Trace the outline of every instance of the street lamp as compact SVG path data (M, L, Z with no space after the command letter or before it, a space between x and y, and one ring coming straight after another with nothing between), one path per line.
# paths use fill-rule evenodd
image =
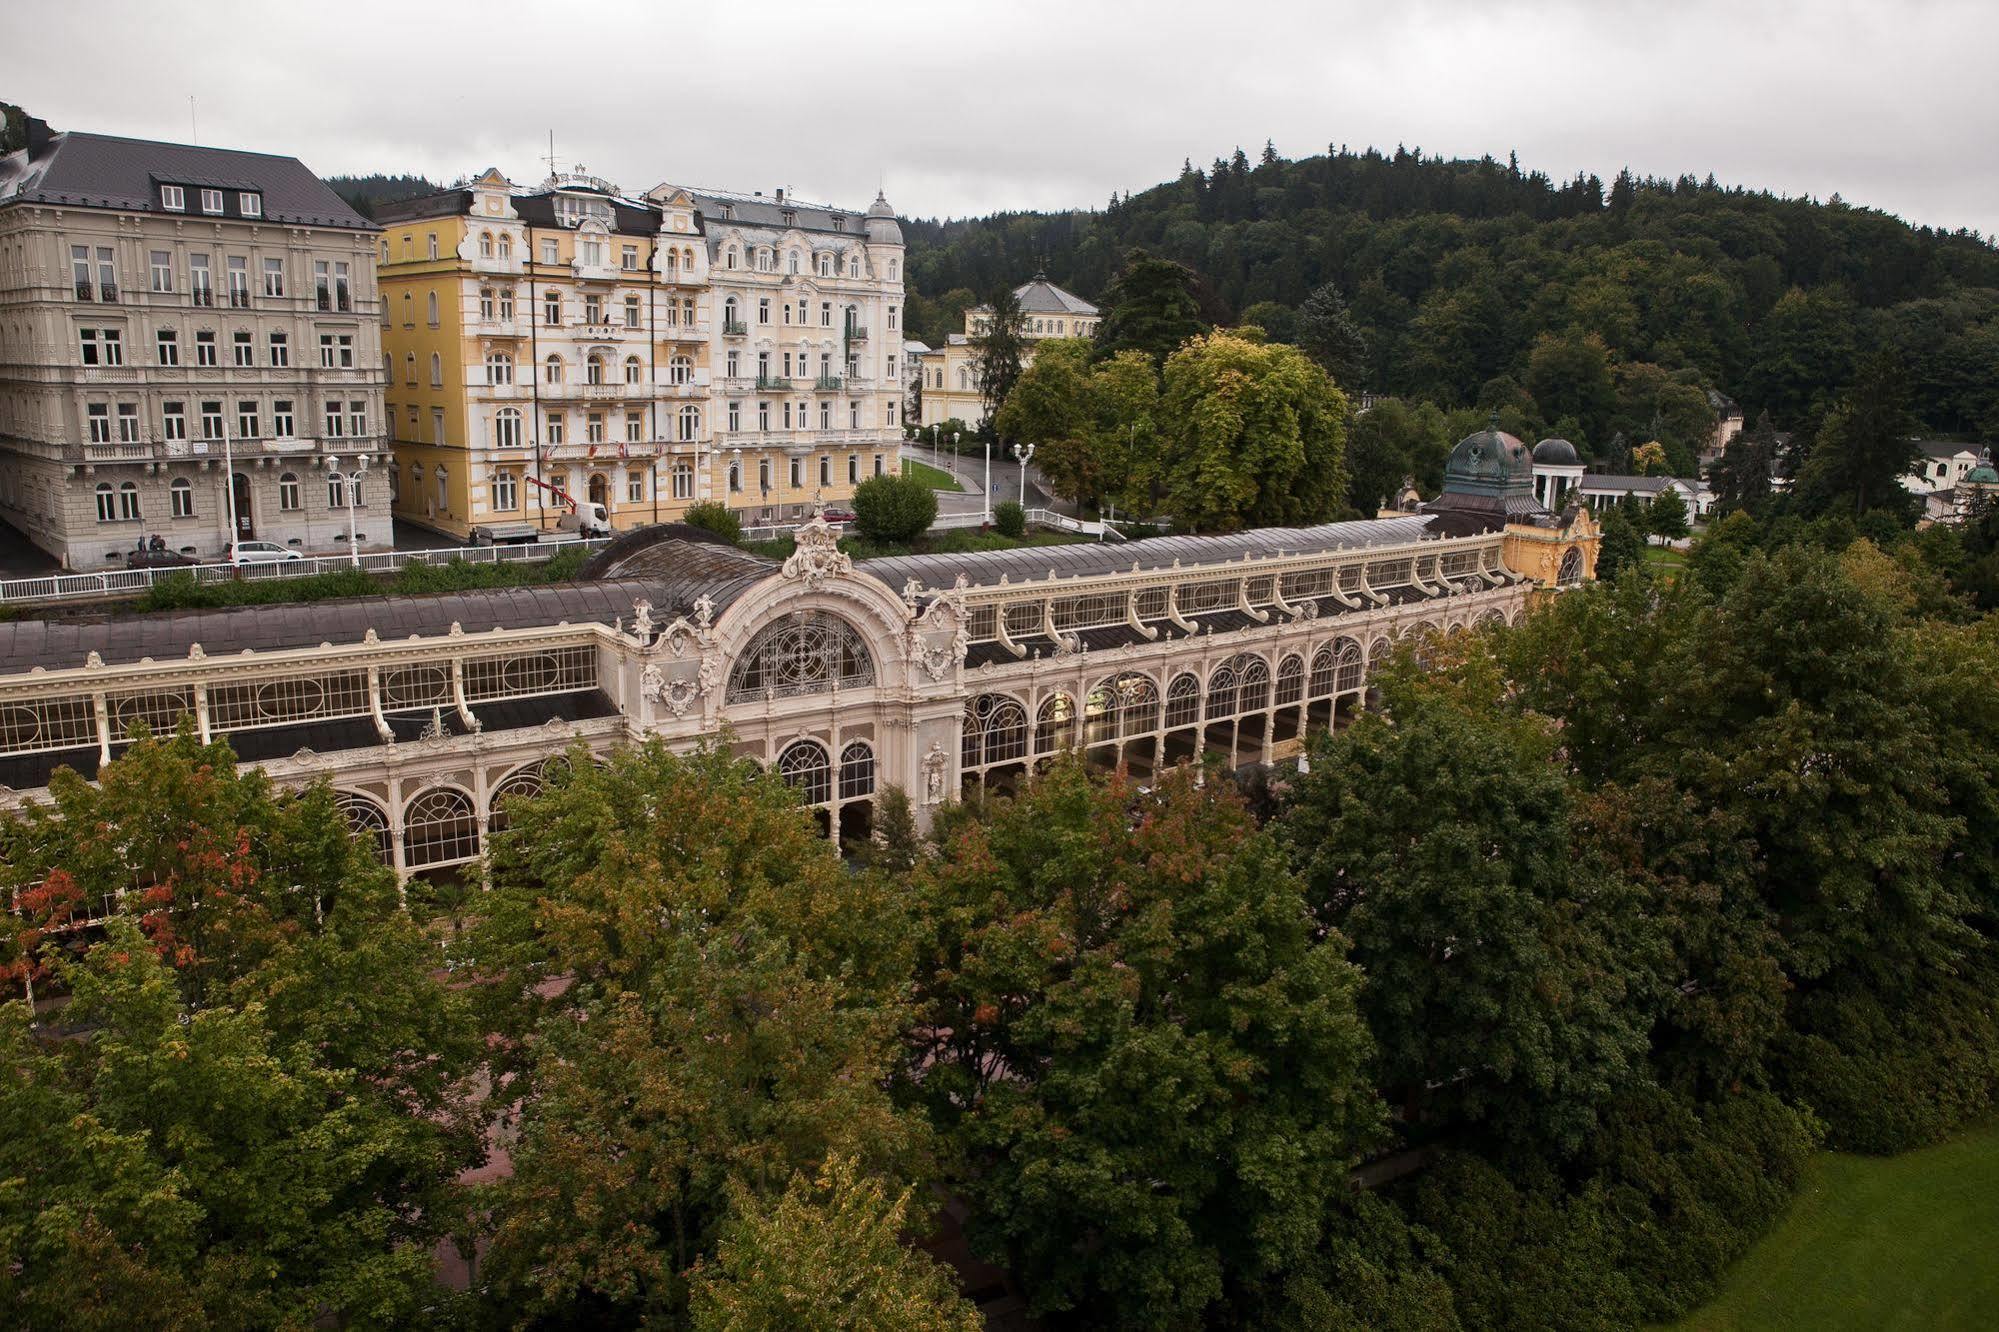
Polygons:
M337 456L329 458L330 479L342 489L349 517L350 555L351 565L358 570L360 566L358 551L357 518L356 512L360 495L360 481L368 466L368 457L363 454L356 457L354 469L346 474L340 471L341 461Z
M1108 513L1100 530L1099 537L1100 542L1106 539L1110 525L1114 522L1115 510L1115 502L1113 494L1108 506ZM1128 442L1126 480L1128 484L1129 476L1130 460L1135 448L1136 422L1131 427Z
M991 487L991 436L989 432L984 444L985 457L984 478L984 521L990 525L992 518Z
M1020 479L1019 506L1025 511L1025 482L1027 466L1035 451L1037 445L1029 444L1015 444L1011 450L1020 466Z

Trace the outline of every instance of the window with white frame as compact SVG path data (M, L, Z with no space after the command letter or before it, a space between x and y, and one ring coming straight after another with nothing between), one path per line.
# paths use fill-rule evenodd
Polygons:
M298 475L288 472L281 475L278 488L280 511L295 512L302 508L302 490Z
M200 407L202 437L206 440L221 440L224 436L224 416L221 401L202 401Z
M510 512L518 508L518 484L514 473L505 469L499 469L493 475L491 485L491 505L496 511Z
M180 477L173 480L170 485L170 513L173 518L191 518L195 516L193 489L188 478Z
M639 443L644 437L643 416L637 412L627 412L625 419L625 437L628 443Z
M260 426L260 411L258 403L253 400L240 400L237 405L238 415L238 438L252 440L263 438Z
M694 470L690 462L676 461L671 468L671 487L672 497L677 500L692 499L694 491Z
M215 368L218 364L218 349L216 333L212 330L198 330L195 337L196 365L203 368Z
M111 439L111 429L110 408L108 403L90 403L86 407L88 438L90 443L109 443Z
M295 429L295 417L292 400L281 399L273 401L272 432L274 438L287 439L294 437Z
M641 471L633 470L626 473L627 492L627 502L634 504L643 503L645 499L645 474Z
M495 415L495 446L504 449L516 449L521 447L522 427L521 415L517 409L503 408Z
M289 367L289 349L288 334L281 332L272 332L269 336L269 364L275 368Z
M490 385L507 385L512 383L514 369L512 356L504 352L492 352L485 357L486 382Z
M101 523L113 522L117 520L116 500L114 488L109 482L101 482L96 485L94 493L97 521Z
M118 499L120 521L138 521L142 517L139 492L136 482L126 481L119 484Z
M175 185L162 185L160 189L162 209L173 211L185 211L185 199L183 187Z
M643 364L637 356L627 356L623 363L623 377L626 384L640 384L643 380Z
M119 441L125 443L138 443L140 438L138 407L137 403L118 403L117 408L118 429L117 433Z
M174 275L171 252L158 250L150 251L150 289L156 293L171 293L174 289Z
M164 328L156 331L156 363L163 367L174 367L180 364L178 337L177 330Z
M244 217L262 217L262 205L261 194L256 192L239 192L239 210Z
M679 414L679 439L684 442L693 442L699 437L700 411L698 406L688 405L681 408Z
M254 367L254 344L252 334L247 330L237 330L232 333L232 363L234 367L245 368Z
M180 441L187 439L187 427L184 404L178 401L167 401L162 404L162 438L169 441Z

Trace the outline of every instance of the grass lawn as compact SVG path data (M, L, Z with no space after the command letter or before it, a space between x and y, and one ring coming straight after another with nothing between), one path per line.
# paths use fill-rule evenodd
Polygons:
M1933 1147L1886 1159L1827 1153L1810 1163L1802 1190L1785 1219L1730 1270L1718 1299L1676 1326L1684 1332L1881 1329L1979 1329L1999 1327L1999 1124L1992 1124Z
M904 475L921 481L931 489L953 492L960 492L963 488L957 479L948 473L927 464L905 457L902 461Z

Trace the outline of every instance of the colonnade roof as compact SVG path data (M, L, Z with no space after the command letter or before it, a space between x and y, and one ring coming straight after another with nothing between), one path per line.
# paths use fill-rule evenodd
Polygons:
M931 588L949 588L961 572L973 586L992 586L1004 575L1013 583L1045 578L1051 570L1063 576L1098 576L1128 572L1136 565L1141 572L1220 565L1253 555L1264 558L1398 545L1438 536L1471 534L1428 514L1402 517L1329 523L1305 528L1271 527L1207 536L1167 536L1112 543L1102 542L954 554L891 556L862 561L859 566L897 590L911 577Z

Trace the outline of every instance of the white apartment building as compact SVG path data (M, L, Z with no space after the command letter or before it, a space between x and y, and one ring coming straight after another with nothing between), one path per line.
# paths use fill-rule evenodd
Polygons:
M352 526L364 548L385 546L393 539L383 481L383 369L376 314L374 230L296 158L69 132L30 119L27 148L0 159L0 516L72 569L118 567L137 543L158 535L169 549L200 559L222 558L233 534L318 551L345 550L358 461L377 464L360 478Z

